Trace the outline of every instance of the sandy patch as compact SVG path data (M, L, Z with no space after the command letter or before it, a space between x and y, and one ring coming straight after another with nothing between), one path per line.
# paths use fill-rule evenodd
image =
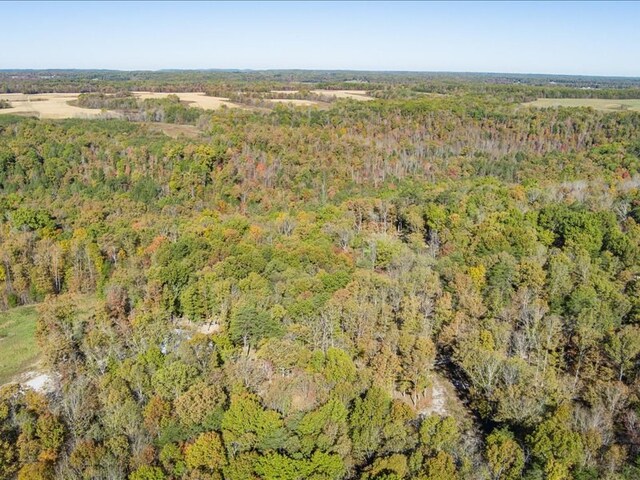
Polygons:
M79 94L69 93L27 94L14 93L16 94L0 94L0 100L8 100L12 108L0 109L0 114L13 114L33 116L40 118L54 119L71 118L110 118L119 117L118 113L85 108L69 105L69 102L77 99Z
M201 334L208 335L219 332L220 330L220 326L218 323L212 322L214 323L210 323L199 326L200 327L196 330Z
M42 392L51 391L55 388L53 379L50 375L46 374L40 374L23 383L23 387L30 388L38 392Z
M299 90L271 90L270 93L277 94L295 94L299 93Z
M20 375L13 381L9 383L18 383L22 389L31 389L40 393L50 393L56 390L58 381L58 377L54 374L45 373L41 371L31 370Z
M426 416L433 414L444 416L447 414L446 403L446 396L447 394L443 385L438 376L434 375L431 393L431 403L425 408L420 411L420 413Z
M334 90L320 89L318 90L312 90L311 93L327 96L332 96L341 99L347 98L362 101L373 100L374 98L368 95L366 90Z
M196 332L207 335L211 334L216 333L220 331L221 327L217 320L213 319L210 320L205 323L196 323L189 320L185 318L178 320L179 331L184 332L188 332L186 331Z

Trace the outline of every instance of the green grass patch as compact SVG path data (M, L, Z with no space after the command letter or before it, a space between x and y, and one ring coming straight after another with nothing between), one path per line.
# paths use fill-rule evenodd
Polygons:
M0 313L0 385L15 380L17 376L30 370L36 369L39 358L39 348L36 341L35 334L38 315L38 305L29 305L14 308ZM75 303L79 317L86 319L94 312L97 299L96 295L80 295L73 298Z
M15 376L26 371L36 363L39 354L35 336L37 309L35 305L30 305L15 308L0 313L0 385L9 381Z

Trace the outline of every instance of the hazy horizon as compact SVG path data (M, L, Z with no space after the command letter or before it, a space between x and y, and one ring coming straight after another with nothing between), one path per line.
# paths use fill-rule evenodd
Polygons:
M71 71L84 72L111 72L130 73L137 72L152 73L175 72L229 72L233 73L270 72L321 72L394 74L430 74L446 76L451 75L476 75L497 76L501 75L519 77L535 76L548 77L571 77L640 79L640 75L605 75L550 73L529 72L465 71L421 70L383 70L337 69L291 68L267 68L261 69L228 67L230 68L173 68L169 67L156 69L122 69L97 67L93 68L13 68L0 68L0 72L67 72Z
M328 70L445 73L485 73L635 77L640 76L640 65L635 50L640 43L640 31L635 24L640 16L640 2L460 2L456 3L434 2L246 2L242 3L172 2L7 2L0 4L0 13L7 21L0 33L2 44L12 46L0 52L0 70L29 69L152 71L165 70Z

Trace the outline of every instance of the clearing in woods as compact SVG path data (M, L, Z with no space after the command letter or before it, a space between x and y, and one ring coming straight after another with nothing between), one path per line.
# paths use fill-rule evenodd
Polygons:
M71 104L78 99L78 93L60 93L32 94L12 93L10 94L0 94L0 100L7 100L10 104L10 108L0 109L0 114L13 114L40 117L44 119L87 118L103 119L108 118L120 118L121 114L117 112L79 107ZM248 108L232 102L227 98L207 96L204 92L158 92L136 91L131 93L137 98L143 99L158 99L165 98L169 95L177 95L181 101L186 103L190 106L210 110L215 110L223 107L232 108ZM311 90L314 94L334 97L338 99L346 98L361 101L372 100L365 90ZM312 106L322 104L316 101L301 99L267 99L272 103L284 103L299 106ZM297 90L284 91L280 90L272 93L286 94L296 94Z
M157 122L149 122L144 124L147 126L150 131L159 132L176 139L182 136L189 138L197 138L203 133L200 129L193 125L173 124Z
M640 111L640 99L602 99L580 98L564 98L560 99L548 98L540 98L534 101L525 103L521 105L544 108L555 107L590 107L602 111L609 112L630 110L633 111Z
M29 305L12 308L6 311L0 312L0 386L18 378L23 373L30 372L29 378L42 372L38 372L39 351L35 336L37 319L37 305ZM94 310L97 297L93 295L78 295L74 300L79 318L88 318Z
M333 96L339 99L347 98L362 101L373 100L374 98L368 95L366 90L331 90L321 89L319 90L312 90L312 93L322 95L329 96Z
M270 102L288 104L298 106L310 106L319 105L319 103L315 101L300 99L265 99Z
M361 101L372 100L375 98L369 96L365 90L339 90L319 89L311 90L311 93L318 95L328 96L328 97L332 96L338 99L342 99L347 98ZM271 93L276 94L291 94L291 95L299 93L299 90L271 90ZM272 98L271 101L275 101Z
M37 314L35 305L16 307L4 312L0 312L0 385L6 383L17 374L24 372L35 363L38 356L38 350L35 338L35 333Z
M30 94L12 93L10 94L0 94L0 100L7 100L10 104L10 108L0 109L0 114L11 114L33 116L45 119L83 118L118 118L122 116L117 112L79 107L69 103L78 100L79 93L62 93ZM172 94L176 95L184 102L190 106L204 109L215 110L225 106L229 108L243 108L242 106L235 104L224 98L207 96L201 92L181 92L177 93L165 92L132 92L135 97L142 99L155 99L164 98Z
M165 98L169 95L177 95L182 102L186 102L192 107L196 107L213 110L218 109L224 106L231 108L242 108L242 106L231 102L228 98L208 96L202 92L178 92L174 93L168 92L157 92L135 91L131 93L136 97L143 99L156 99Z
M11 108L0 109L0 114L13 114L31 116L50 119L79 118L112 118L120 116L114 112L104 112L100 110L84 108L71 105L68 103L77 99L79 94L75 93L20 94L22 93L12 93L10 94L0 94L0 100L7 100L10 104Z

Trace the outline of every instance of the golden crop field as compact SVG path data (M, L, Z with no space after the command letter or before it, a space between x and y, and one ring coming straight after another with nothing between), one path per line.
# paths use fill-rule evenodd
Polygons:
M0 109L0 114L14 114L52 119L75 118L111 118L119 116L114 112L106 113L100 110L84 108L69 104L78 98L78 93L63 93L29 94L13 93L11 94L0 94L0 100L7 100L10 104L12 108Z
M196 107L204 109L215 110L225 106L232 108L242 108L241 106L231 102L227 98L208 96L202 92L181 92L177 93L161 92L153 92L135 91L132 92L134 96L143 99L159 99L167 97L169 95L177 95L182 102L186 102L192 107Z
M79 93L58 93L32 94L13 93L9 94L0 94L0 99L10 102L11 108L0 109L0 114L13 114L36 117L46 119L83 118L118 118L122 115L116 112L79 107L73 104L78 98ZM243 108L242 106L231 102L227 98L207 96L201 92L181 92L175 94L183 101L194 107L211 110L215 110L225 106L231 108ZM132 92L135 97L142 99L157 99L164 98L172 93L166 92L141 92Z
M373 97L369 96L365 90L342 90L320 89L315 89L310 92L317 95L332 96L338 99L342 99L346 98L363 101L369 100L373 100ZM291 94L291 95L299 93L299 90L272 90L271 93L278 94Z
M320 89L318 90L312 90L312 93L329 96L333 96L339 99L345 98L363 101L369 100L373 100L373 97L367 95L367 92L363 90L336 90Z
M596 110L604 111L608 112L630 110L635 111L640 111L640 99L603 99L581 98L564 98L560 99L550 98L540 98L534 101L525 103L522 105L542 108L559 107L590 107Z

